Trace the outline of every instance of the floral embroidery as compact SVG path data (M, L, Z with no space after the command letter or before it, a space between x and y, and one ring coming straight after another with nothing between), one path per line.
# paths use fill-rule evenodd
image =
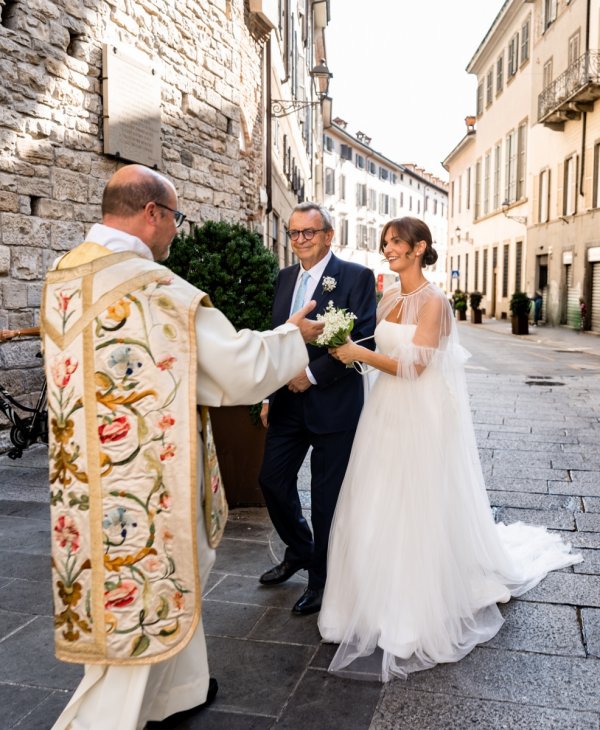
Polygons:
M176 446L171 443L167 443L164 447L160 454L160 460L163 461L170 459L174 457L176 452Z
M66 325L75 312L74 308L69 311L71 304L71 300L80 295L80 289L74 289L69 291L61 290L54 293L57 305L55 309L58 313L61 319L62 330L62 334L65 334Z
M122 440L126 437L131 427L128 418L125 416L120 416L102 424L98 428L98 432L101 443L110 443Z
M76 370L78 366L78 361L71 357L63 355L59 355L52 361L51 369L53 380L57 387L61 389L66 388L73 374Z
M128 301L123 299L116 303L117 304L112 305L107 308L107 317L112 320L119 322L126 319L130 316L130 305Z
M173 356L167 356L156 363L157 367L162 371L171 369L176 361L176 358Z
M157 426L161 431L165 431L172 427L176 422L174 417L169 413L164 413L157 422Z
M323 278L322 285L323 292L328 293L334 291L337 286L337 280L333 277L327 276Z
M61 515L54 527L58 544L62 549L67 548L68 552L73 553L77 552L79 547L80 534L73 519L67 515Z
M138 588L135 582L131 580L123 580L118 586L109 590L105 591L105 609L123 608L134 602L138 592Z

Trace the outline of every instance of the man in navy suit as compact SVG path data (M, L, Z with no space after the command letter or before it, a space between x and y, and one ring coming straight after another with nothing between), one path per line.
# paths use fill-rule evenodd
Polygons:
M286 548L283 561L263 574L259 582L269 586L284 582L300 569L308 569L308 587L291 611L298 616L319 611L325 583L328 539L336 503L347 465L356 428L362 407L364 390L361 376L329 355L327 349L308 345L309 365L284 387L277 391L263 407L263 423L268 426L260 483L271 519ZM356 315L352 337L356 340L374 335L376 305L374 276L369 268L336 258L330 250L334 232L329 214L323 207L307 202L297 206L290 217L288 234L299 263L284 269L278 275L273 306L273 327L287 321L291 312L313 298L317 303L314 313L323 312L330 301ZM311 501L312 533L302 513L297 487L298 472L311 445Z

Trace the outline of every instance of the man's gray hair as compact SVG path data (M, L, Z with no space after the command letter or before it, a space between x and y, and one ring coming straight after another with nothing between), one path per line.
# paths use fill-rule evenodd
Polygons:
M326 231L333 230L333 225L331 217L328 210L314 202L306 201L295 206L292 212L307 212L313 210L317 211L321 216L324 230Z

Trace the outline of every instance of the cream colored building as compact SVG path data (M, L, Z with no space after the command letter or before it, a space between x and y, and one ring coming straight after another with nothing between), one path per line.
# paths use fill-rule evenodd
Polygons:
M531 47L533 20L532 4L519 0L508 0L502 7L493 24L469 63L467 71L477 76L476 116L466 118L467 134L443 162L450 175L448 269L450 273L449 290L479 291L484 295L481 305L489 316L508 317L510 296L515 291L524 289L528 215L532 182L527 163L532 124L531 93L532 74Z
M325 129L323 158L324 176L324 205L329 209L334 220L336 232L332 248L342 258L360 263L372 269L378 280L379 288L386 286L396 280L379 251L381 231L385 223L391 219L408 215L422 218L431 229L434 245L439 254L438 262L426 271L426 276L444 290L447 278L445 268L447 232L447 211L448 199L446 183L413 164L398 164L372 148L370 137L364 132L349 133L345 119L337 118Z
M543 316L549 324L580 327L580 297L589 310L584 326L600 333L600 168L600 107L594 107L600 92L600 0L506 0L466 70L477 75L477 116L467 120L470 126L467 134L444 162L450 173L449 269L455 273L451 288L478 289L484 293L483 305L490 316L507 317L510 295L519 289L531 296L539 290L544 298Z
M550 323L580 327L579 298L584 298L589 314L585 326L600 333L600 106L594 103L600 95L600 0L576 0L545 3L539 0L532 5L535 20L532 61L538 71L533 78L532 89L533 115L537 123L529 163L532 179L532 195L528 236L527 285L530 290L539 289L544 291L546 318Z

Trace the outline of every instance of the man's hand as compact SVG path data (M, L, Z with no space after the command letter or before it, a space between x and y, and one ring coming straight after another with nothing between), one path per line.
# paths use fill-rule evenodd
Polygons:
M303 371L291 380L288 384L288 389L295 393L300 393L306 391L312 384L307 376L305 371Z
M268 428L269 421L268 419L269 407L269 403L267 402L268 403L263 403L262 406L260 414L260 419L262 423L262 425L266 428Z
M302 336L305 342L312 342L321 334L324 328L324 323L313 320L306 319L306 316L316 307L316 300L312 300L291 316L287 321L297 326L300 330Z

